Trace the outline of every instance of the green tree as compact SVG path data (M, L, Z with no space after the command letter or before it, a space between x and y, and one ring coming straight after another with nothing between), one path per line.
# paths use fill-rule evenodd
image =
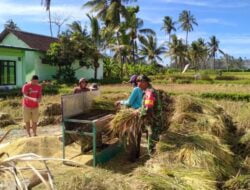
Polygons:
M91 10L91 12L95 12L97 16L97 18L99 18L104 22L106 29L103 31L108 31L113 34L116 35L116 41L117 47L119 47L123 45L120 41L120 37L122 30L120 26L122 19L126 19L128 16L128 12L126 7L124 4L125 2L125 4L131 1L137 1L135 0L109 0L111 1L103 0L89 0L88 2L84 4L84 7L89 7ZM119 54L119 61L121 65L121 76L119 77L123 78L123 70L122 72L123 64L123 57L121 54L121 47L116 49L120 51ZM113 44L113 38L112 40L111 38L112 42ZM110 34L109 37L111 36Z
M89 18L90 22L91 36L96 45L96 46L100 46L101 44L100 45L101 41L100 26L98 19L96 18L98 17L90 16L88 13L87 16Z
M141 45L141 46L139 50L139 54L141 55L141 59L147 60L149 64L157 63L158 61L162 61L162 58L159 56L166 52L166 48L162 45L158 46L156 37L152 35L148 35L146 36L140 36L139 38Z
M47 52L45 59L45 63L51 64L59 68L56 78L61 81L70 82L74 81L74 74L76 70L81 68L85 66L86 67L95 67L96 61L100 57L100 53L94 44L92 40L85 30L81 32L67 32L60 35L58 42L52 44ZM79 67L75 68L72 67L76 61L79 63Z
M20 29L15 22L11 19L7 21L4 25L5 28L8 29L16 30L20 30Z
M136 59L138 59L138 46L137 41L139 36L142 35L146 34L155 35L155 33L152 29L148 28L143 28L144 22L142 19L139 18L138 19L136 14L139 12L139 6L135 6L137 7L127 7L128 15L128 16L125 23L126 26L125 26L128 31L128 35L130 36L130 43L132 47L132 60L134 64L136 63Z
M218 39L217 40L216 36L212 36L211 38L210 36L210 42L208 42L209 52L210 57L214 58L213 59L213 69L215 69L215 61L217 52L219 52L223 54L225 53L223 51L219 49L219 43L220 43Z
M186 46L188 43L188 33L192 31L193 31L193 25L196 25L197 27L198 23L196 21L195 17L192 15L190 11L184 10L183 9L182 13L180 13L179 17L179 21L181 24L181 26L182 30L186 32Z
M78 33L81 34L86 35L86 31L82 26L80 21L75 21L70 24L68 24L69 30L68 32L72 34L74 33Z
M200 65L201 69L206 69L207 62L209 57L209 50L206 43L205 44L205 40L203 38L199 38L197 41L198 46L201 48L201 56Z
M190 62L193 66L195 69L196 70L200 68L201 68L201 64L203 59L204 59L205 56L207 56L207 50L203 45L203 44L202 40L198 40L200 41L196 41L192 42L191 46L188 49L187 56Z
M171 64L172 64L178 68L182 69L186 60L187 54L187 49L186 45L183 44L182 40L178 39L179 38L175 35L172 35L171 37L171 41L168 45L167 57L168 56L170 56L171 60Z
M162 31L163 29L166 33L167 34L169 35L169 40L168 40L170 43L171 35L172 31L176 31L175 24L176 26L176 22L173 21L171 17L167 16L165 16L163 20L163 24Z
M50 10L51 6L51 0L41 0L42 5L45 7L46 11L48 11L49 16L49 20L50 28L51 37L53 37L52 23L51 14L51 8Z
M87 15L90 21L91 35L92 40L93 40L95 46L94 50L95 49L93 60L94 70L94 78L97 79L97 75L98 69L100 65L99 66L99 61L102 56L100 53L101 47L101 37L99 21L98 21L97 17L91 16L88 13Z
M123 3L129 3L127 2L137 1L135 0L108 0L110 1L104 0L90 0L84 4L84 7L87 7L91 9L91 12L95 12L97 13L97 17L104 21L106 26L112 25L114 27L119 26L122 17L125 18L127 17L127 10Z

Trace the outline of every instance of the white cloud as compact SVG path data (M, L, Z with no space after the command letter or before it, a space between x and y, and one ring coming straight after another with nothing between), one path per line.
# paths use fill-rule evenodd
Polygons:
M227 26L237 26L237 24L235 23L229 22L216 18L205 18L203 19L199 19L199 23L208 24L215 24Z
M241 34L237 35L233 34L226 34L220 37L217 38L220 40L221 44L232 45L250 45L250 35L248 34ZM247 49L249 49L248 47Z
M160 0L163 2L167 3L178 4L194 6L202 7L219 8L241 8L245 7L250 6L250 2L245 1L233 0L225 2L225 0L209 0L211 1L205 0Z
M201 6L206 6L210 5L208 3L204 1L194 0L160 0L163 2L169 3L182 4L186 5Z
M0 13L0 17L1 19L5 18L9 18L15 16L21 16L25 19L23 20L36 21L41 21L46 19L47 17L47 13L44 7L41 6L40 3L35 1L35 4L26 4L12 3L8 1L4 0L1 0L0 5L1 9ZM62 17L66 17L70 16L72 20L87 20L86 15L87 11L85 8L84 10L79 6L59 5L61 6L57 5L56 6L52 6L51 9L52 15L55 13L62 16Z

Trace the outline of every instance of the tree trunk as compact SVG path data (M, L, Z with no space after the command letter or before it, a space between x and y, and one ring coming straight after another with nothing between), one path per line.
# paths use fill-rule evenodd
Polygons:
M120 47L119 47L119 51L120 63L121 67L120 74L120 78L123 79L123 61L121 53ZM119 36L119 32L117 32L117 40L118 46L120 46Z
M188 31L186 31L186 47L188 44Z
M133 38L133 48L132 52L133 56L133 64L135 65L136 64L135 61L135 40Z
M215 56L214 54L213 61L213 70L215 70Z
M98 72L98 67L95 66L94 69L94 78L96 81Z
M48 11L49 15L49 19L50 29L51 37L53 37L52 24L51 16L51 12L50 7Z

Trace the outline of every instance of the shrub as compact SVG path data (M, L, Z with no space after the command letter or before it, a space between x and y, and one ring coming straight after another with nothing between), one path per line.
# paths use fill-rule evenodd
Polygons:
M217 76L216 75L215 80L239 80L239 78L235 76Z
M201 73L201 80L212 81L213 79L207 74L203 73L202 75Z
M250 95L248 94L236 94L220 93L202 93L200 96L203 98L212 98L217 100L224 99L235 101L246 101L250 102Z

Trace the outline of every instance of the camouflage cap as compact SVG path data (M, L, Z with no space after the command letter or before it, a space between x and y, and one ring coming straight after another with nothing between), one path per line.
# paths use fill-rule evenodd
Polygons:
M143 82L141 81L147 82L151 82L150 78L145 75L139 75L137 78L137 82Z

